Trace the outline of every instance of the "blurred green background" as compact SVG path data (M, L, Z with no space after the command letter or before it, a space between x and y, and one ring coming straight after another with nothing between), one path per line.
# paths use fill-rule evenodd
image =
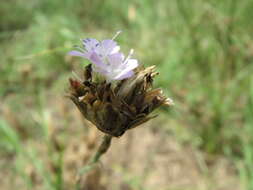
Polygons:
M119 30L124 31L117 39L126 54L130 48L135 48L135 57L145 66L156 65L160 75L156 77L155 86L163 88L166 94L174 100L175 106L171 109L164 109L159 112L161 116L153 122L154 128L161 128L169 136L173 136L179 144L189 146L205 155L204 161L207 167L217 159L223 158L229 161L233 167L234 175L243 189L253 189L253 70L253 10L253 0L221 0L128 0L124 1L110 0L11 0L0 2L0 125L0 167L3 172L0 176L5 176L5 180L1 180L4 189L12 189L16 185L23 184L25 189L35 189L36 183L26 171L25 166L28 161L36 169L37 175L41 177L40 189L64 189L62 158L64 154L64 148L55 149L51 147L54 143L50 137L51 119L58 125L64 126L59 136L65 140L72 134L68 132L71 125L80 125L77 121L71 120L69 110L75 107L64 97L68 84L68 77L72 75L71 71L84 66L84 60L68 56L67 52L73 49L74 45L79 44L79 38L91 37L99 39L111 38ZM47 147L46 152L57 167L55 174L46 169L42 159L40 160L36 152L36 143ZM147 189L139 185L133 185L131 189ZM165 190L171 189L169 183Z

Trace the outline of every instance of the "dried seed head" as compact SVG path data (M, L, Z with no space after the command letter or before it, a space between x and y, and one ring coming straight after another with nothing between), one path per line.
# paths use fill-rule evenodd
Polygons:
M147 68L138 68L135 73L135 75L119 82L115 84L107 83L104 81L92 81L92 69L90 65L85 68L84 75L84 81L81 82L70 78L70 98L76 105L84 117L95 125L101 131L116 137L123 135L126 130L131 129L155 117L149 115L153 110L163 105L170 106L173 104L172 100L164 96L161 89L152 89L152 85L153 79L158 73L154 71L155 65Z

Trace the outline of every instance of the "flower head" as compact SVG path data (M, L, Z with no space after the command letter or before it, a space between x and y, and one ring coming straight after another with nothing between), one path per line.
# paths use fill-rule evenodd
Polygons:
M101 131L109 135L116 137L123 135L126 131L146 122L156 116L149 114L162 105L171 106L173 103L171 99L165 97L161 89L154 89L152 86L153 79L158 74L155 70L155 66L153 66L146 68L138 66L138 62L136 59L132 59L133 50L130 50L129 56L125 57L117 43L114 40L118 33L113 38L100 41L90 38L82 40L83 44L83 48L79 48L80 51L71 51L70 54L74 56L80 56L88 60L93 64L90 64L85 67L83 79L70 79L70 86L69 97L75 104L85 118L91 122ZM106 77L106 81L98 80L94 80L93 76L94 72L99 73ZM114 80L118 80L118 82L110 83Z
M69 52L70 55L75 56L80 56L87 59L92 63L92 67L94 71L103 75L109 81L117 80L121 80L132 77L134 73L133 71L138 65L138 61L135 59L131 59L132 53L133 55L133 50L130 51L129 55L125 58L124 54L120 50L120 46L114 40L120 32L118 32L113 39L106 39L102 41L97 40L92 38L87 38L82 40L83 48L79 48L80 51L73 51Z

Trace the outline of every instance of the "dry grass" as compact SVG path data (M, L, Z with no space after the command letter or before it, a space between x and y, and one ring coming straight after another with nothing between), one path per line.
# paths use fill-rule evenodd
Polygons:
M104 156L100 164L95 168L82 176L79 182L84 190L116 189L129 190L139 189L170 190L174 189L205 190L211 189L220 190L237 190L241 189L239 180L236 173L229 160L222 158L216 158L212 160L207 156L195 148L190 144L181 143L173 133L169 134L162 125L171 125L169 120L160 121L156 118L145 125L129 131L120 138L114 138L110 149ZM86 121L81 122L82 119L79 113L71 102L62 97L52 97L48 96L48 104L50 104L50 113L47 118L48 132L48 137L51 144L49 148L46 141L42 139L28 138L24 136L23 146L28 148L28 150L36 150L38 158L43 162L43 168L53 176L60 171L52 155L57 154L61 148L64 150L63 157L63 185L64 189L73 189L77 181L77 171L84 166L95 151L101 139L102 135L96 128ZM33 163L29 162L29 158L21 158L17 155L12 155L2 158L2 164L6 167L1 171L0 184L5 189L14 189L18 187L23 190L27 189L27 184L17 175L10 171L10 168L21 159L24 164L24 173L29 177L33 184L34 190L41 190L45 188L44 180ZM11 110L6 109L3 113L12 125L12 127L21 128L16 120L15 122L15 117L11 117ZM69 121L67 127L63 127L62 117Z

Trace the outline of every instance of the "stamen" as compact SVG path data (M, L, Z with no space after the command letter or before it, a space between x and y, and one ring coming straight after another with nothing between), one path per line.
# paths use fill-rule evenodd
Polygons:
M130 59L134 52L134 49L131 49L127 57L124 62L124 64Z
M134 49L130 49L130 51L128 57L131 57L133 55L134 51Z
M114 40L122 31L120 29L119 32L118 30L114 36L113 36L112 40Z

